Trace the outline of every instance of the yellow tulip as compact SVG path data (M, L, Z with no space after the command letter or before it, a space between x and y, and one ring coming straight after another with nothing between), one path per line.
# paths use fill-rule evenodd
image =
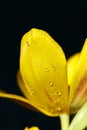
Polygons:
M87 62L86 64L87 56L87 40L86 40L81 52L76 54L73 56L67 61L66 60L65 55L62 49L56 41L54 41L48 33L44 31L36 29L32 29L24 35L21 42L20 61L20 65L17 77L18 84L20 88L24 95L24 97L19 96L14 94L10 94L2 92L0 92L0 97L4 98L8 98L21 104L27 107L28 108L34 109L43 113L49 116L58 116L64 113L69 114L76 112L87 100Z

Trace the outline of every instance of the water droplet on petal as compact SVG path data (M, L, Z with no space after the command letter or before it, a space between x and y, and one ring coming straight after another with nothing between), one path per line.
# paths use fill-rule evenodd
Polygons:
M56 99L54 103L57 104L61 101L58 99L57 100Z
M53 70L56 70L57 69L55 65L52 65Z
M58 101L53 102L56 104L57 102Z
M61 111L61 107L58 107L57 110L60 111Z
M53 86L54 85L51 81L50 84L50 86Z
M34 93L34 91L31 91L30 94L31 97Z
M62 95L60 91L58 94L60 97Z
M30 42L28 41L25 43L29 46L30 46Z
M46 72L49 72L49 70L50 69L46 68Z

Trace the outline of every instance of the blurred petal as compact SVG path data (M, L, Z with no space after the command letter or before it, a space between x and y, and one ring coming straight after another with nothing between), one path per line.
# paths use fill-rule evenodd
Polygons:
M69 129L67 130L82 130L87 127L87 101L78 112L75 116L70 125Z
M72 76L72 78L70 82L70 89L69 102L71 106L71 112L75 112L76 111L87 101L87 38L80 54L78 61L76 64L76 67L74 68L74 72Z
M20 70L21 76L23 80L24 84L22 87L22 92L23 90L25 94L28 99L30 104L37 108L47 115L54 116L56 116L62 113L68 112L68 91L66 65L66 61L65 56L63 52L61 47L44 31L36 29L33 29L31 30L23 36L21 45L20 64Z
M72 78L74 71L79 59L80 53L76 53L76 54L70 57L67 62L67 66L68 76L68 85L70 88L70 86L72 79Z
M30 128L27 127L23 130L40 130L38 127L34 126Z

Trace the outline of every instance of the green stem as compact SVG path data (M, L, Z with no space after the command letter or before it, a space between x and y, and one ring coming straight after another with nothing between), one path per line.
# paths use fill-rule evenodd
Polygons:
M61 130L68 130L69 124L69 115L65 114L64 114L60 116L61 128Z

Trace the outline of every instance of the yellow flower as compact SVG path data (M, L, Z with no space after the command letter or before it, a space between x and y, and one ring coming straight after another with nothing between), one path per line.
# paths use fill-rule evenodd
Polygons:
M57 42L53 40L49 34L44 31L36 29L32 29L24 35L21 42L20 61L20 65L17 77L17 80L20 88L24 95L24 97L19 96L14 94L10 94L2 92L0 92L0 97L4 98L8 98L21 104L27 107L28 108L34 109L43 113L50 116L57 116L64 113L70 114L76 112L87 100L87 62L86 64L87 58L87 40L86 40L81 52L76 54L73 56L67 61L66 60L65 55L62 49Z
M39 128L35 126L30 128L27 127L23 130L39 130Z

